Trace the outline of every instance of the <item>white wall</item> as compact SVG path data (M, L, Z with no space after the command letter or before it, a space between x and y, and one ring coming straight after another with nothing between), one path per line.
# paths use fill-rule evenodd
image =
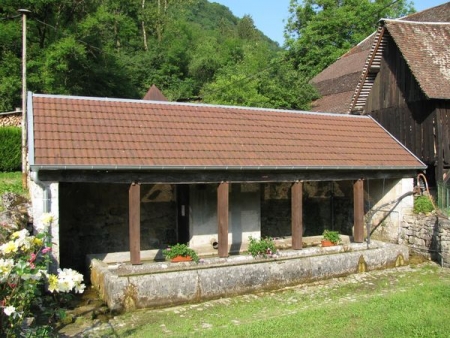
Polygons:
M260 191L259 184L230 184L229 207L229 225L228 234L229 252L236 252L247 250L249 236L259 238L261 217L260 206ZM190 240L189 245L200 253L205 254L218 252L213 249L211 241L218 240L217 201L217 185L192 185L190 188Z
M392 212L391 209L395 206L395 202L403 195L408 192L412 192L414 187L414 181L412 177L398 180L370 180L365 182L366 202L371 211L366 214L366 220L373 210L377 210L370 220L371 229L380 223L381 219L387 215L386 219L377 228L371 237L377 239L397 243L399 238L401 222L405 214L409 214L413 208L414 202L414 196L410 195L402 199Z
M42 182L42 184L38 184L30 179L29 185L32 204L32 213L34 227L39 224L42 214L47 213L53 214L54 220L51 225L52 244L52 255L57 267L59 267L60 259L59 221L59 186L58 182Z

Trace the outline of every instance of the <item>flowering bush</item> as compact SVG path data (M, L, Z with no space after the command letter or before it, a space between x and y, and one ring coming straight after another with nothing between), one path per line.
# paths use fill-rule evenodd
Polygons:
M49 214L44 214L40 223L36 227L37 233L34 237L25 229L14 232L9 236L9 240L0 246L0 335L15 336L20 332L22 323L27 316L36 316L32 312L37 309L48 316L48 322L57 317L64 317L64 312L59 310L59 304L64 298L57 295L71 292L80 293L84 292L83 275L71 269L58 269L58 274L50 274L48 270L51 260L51 238L49 229L54 218Z
M179 243L175 245L167 248L168 249L163 250L163 254L166 258L171 259L176 258L174 257L181 256L185 257L189 256L197 263L199 262L199 258L196 252L185 244L179 244Z
M250 235L249 240L248 252L254 257L262 256L263 258L271 257L276 254L277 251L273 240L271 237L267 237L259 239L259 240L251 236Z

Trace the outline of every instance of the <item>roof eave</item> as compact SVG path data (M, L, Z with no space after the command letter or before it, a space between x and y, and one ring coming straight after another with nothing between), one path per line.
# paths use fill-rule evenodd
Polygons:
M172 171L260 171L264 170L271 171L278 171L331 170L423 170L427 168L427 166L419 161L422 165L412 166L384 166L380 165L376 166L294 166L232 166L213 166L207 165L203 166L187 165L169 165L147 166L101 165L31 165L30 168L33 171L48 170L66 170L70 171L81 170L110 171L161 171L165 170Z

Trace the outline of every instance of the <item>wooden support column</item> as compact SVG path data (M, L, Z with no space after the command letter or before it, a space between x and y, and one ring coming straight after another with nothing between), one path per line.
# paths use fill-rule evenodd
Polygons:
M302 249L303 220L302 215L303 214L302 209L302 198L303 186L302 182L295 182L291 188L291 212L292 234L292 249L297 250Z
M140 184L132 183L129 189L129 229L130 251L130 256L131 264L136 265L141 264L140 249Z
M219 257L228 257L228 221L229 199L229 183L225 182L220 183L217 189L217 206L218 228L218 253Z
M355 182L353 186L354 204L354 241L361 244L364 240L364 193L363 180L360 179Z

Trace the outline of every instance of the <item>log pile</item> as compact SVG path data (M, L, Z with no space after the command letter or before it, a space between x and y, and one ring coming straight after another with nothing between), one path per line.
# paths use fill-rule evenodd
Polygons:
M22 118L21 113L13 113L15 114L10 114L0 115L0 127L6 127L10 126L21 127Z

